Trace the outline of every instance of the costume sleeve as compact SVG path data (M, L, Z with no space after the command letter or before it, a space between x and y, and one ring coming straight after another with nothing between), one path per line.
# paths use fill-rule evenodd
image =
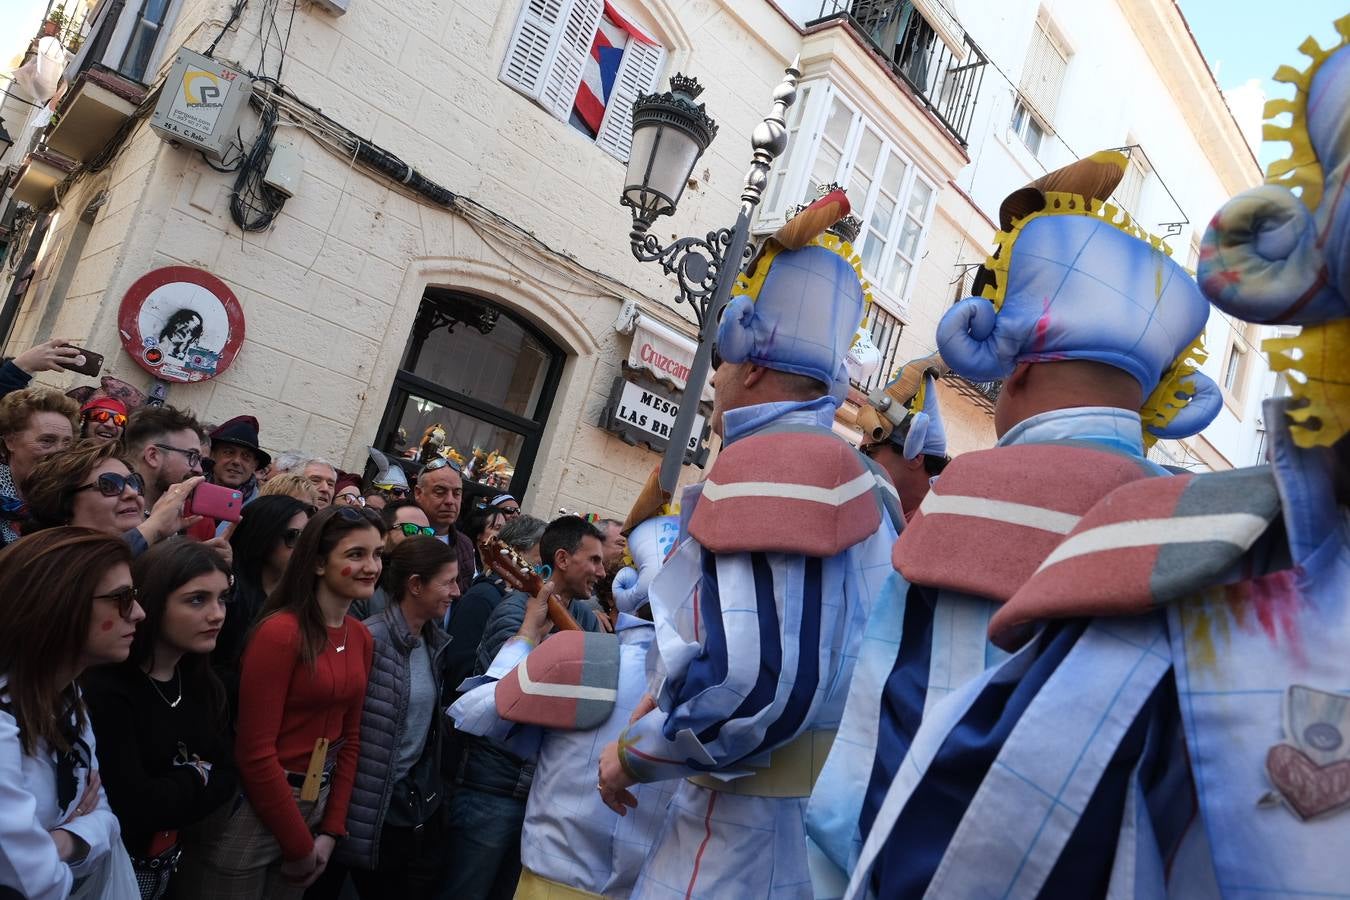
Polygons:
M500 717L497 712L495 695L497 682L525 660L532 647L529 640L513 636L505 642L485 674L465 680L459 687L466 692L447 710L454 720L456 729L465 733L494 739L503 743L512 754L528 759L535 759L542 737L542 729L511 722Z
M23 757L16 720L11 716L0 712L0 886L16 888L20 896L41 900L59 900L68 896L73 880L71 868L59 859L55 843L37 819L37 801L26 785L22 768Z
M356 633L360 634L364 642L359 690L354 691L345 713L343 728L343 744L335 767L332 784L319 831L338 836L345 836L348 806L354 786L360 746L360 728L368 680L373 661L373 639L364 625L358 623Z
M258 816L278 840L286 860L304 858L314 846L312 836L295 800L278 755L278 742L293 671L300 664L298 626L294 619L286 616L274 616L259 626L245 648L241 664L236 754L242 784L248 799Z
M838 650L830 641L842 627L823 606L822 587L828 569L842 564L838 560L783 554L747 553L717 555L702 550L702 576L697 597L699 651L681 671L668 673L660 694L658 708L631 725L619 738L620 760L631 775L641 782L665 780L713 770L723 770L757 758L801 733L818 695L822 694L821 672L828 678L838 666Z

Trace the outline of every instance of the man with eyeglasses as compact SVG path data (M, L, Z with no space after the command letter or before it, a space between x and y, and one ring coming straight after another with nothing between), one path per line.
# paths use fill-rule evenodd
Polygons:
M168 406L152 406L139 409L129 419L123 436L127 449L126 457L144 481L144 495L147 508L151 508L170 486L202 474L201 426L190 413Z
M455 548L459 567L457 579L462 595L471 586L476 570L472 541L456 529L455 524L460 512L463 498L463 483L458 465L443 457L436 457L424 467L418 477L413 499L423 510L437 538Z

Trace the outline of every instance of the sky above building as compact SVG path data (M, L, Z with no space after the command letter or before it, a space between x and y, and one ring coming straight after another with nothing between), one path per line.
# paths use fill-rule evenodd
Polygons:
M1255 128L1251 118L1261 108L1261 100L1270 97L1293 97L1293 88L1270 77L1284 63L1302 70L1309 61L1296 49L1311 34L1324 47L1334 46L1339 41L1333 21L1347 12L1344 0L1296 0L1276 14L1269 3L1255 0L1178 0L1179 6L1231 107L1246 133ZM1262 143L1257 154L1263 167L1288 155L1287 143Z

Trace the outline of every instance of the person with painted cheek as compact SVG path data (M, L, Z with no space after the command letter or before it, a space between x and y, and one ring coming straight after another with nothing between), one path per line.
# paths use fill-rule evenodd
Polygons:
M245 648L241 664L235 751L244 797L177 886L181 896L221 898L297 898L325 872L336 842L344 836L360 747L361 715L374 648L367 628L347 613L353 601L371 596L381 573L382 534L364 511L333 506L314 515L300 534L279 584L272 590Z
M106 395L95 395L80 407L81 438L105 443L118 441L123 435L128 418L127 408L122 402Z
M74 401L53 391L40 388L28 388L7 393L0 401L0 547L18 541L23 523L28 514L26 502L19 486L40 459L71 446L76 432L78 407Z
M127 661L90 670L82 680L93 726L102 748L102 775L112 808L117 815L143 900L158 900L165 895L181 859L195 855L188 832L235 797L239 786L228 732L224 689L209 662L227 615L231 571L219 553L201 543L175 538L158 545L137 559L132 572L147 617L138 629ZM195 842L206 842L215 838L210 829L196 829Z
M169 487L161 496L147 517L142 491L144 486L140 476L120 454L120 444L85 440L69 450L51 455L39 461L22 483L30 518L25 527L29 532L64 525L84 527L120 536L127 542L134 556L138 556L155 544L192 525L197 519L181 515L184 503L202 478L196 477Z
M126 660L139 622L144 619L130 573L131 550L119 538L84 528L60 527L29 536L0 552L0 701L0 895L56 900L67 897L78 879L101 879L113 896L133 896L136 890L132 869L119 842L119 825L100 782L96 741L77 680L87 668Z

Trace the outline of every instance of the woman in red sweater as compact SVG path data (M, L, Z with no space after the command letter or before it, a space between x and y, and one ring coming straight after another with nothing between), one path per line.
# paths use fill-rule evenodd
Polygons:
M269 597L242 656L235 759L245 794L202 866L188 896L226 900L297 897L323 873L337 838L343 837L359 751L359 730L373 645L367 628L346 613L353 600L370 598L381 572L381 535L365 512L351 507L329 507L312 518L300 536L281 581Z

